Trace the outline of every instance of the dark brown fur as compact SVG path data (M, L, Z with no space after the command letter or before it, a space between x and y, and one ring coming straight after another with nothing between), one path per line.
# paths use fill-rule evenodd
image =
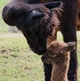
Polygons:
M77 16L78 16L78 0L11 0L13 1L6 5L6 6L3 10L3 18L6 23L10 25L16 25L22 32L26 38L30 47L35 53L42 54L46 52L46 47L47 39L50 39L49 43L48 43L49 45L50 41L55 40L50 37L54 34L50 34L54 31L55 27L56 26L54 26L50 28L48 28L48 33L47 30L47 27L51 25L48 24L55 24L51 22L53 20L51 8L54 5L49 4L51 3L46 3L51 5L49 5L46 7L45 8L45 4L40 6L39 6L40 4L38 3L44 3L49 2L54 3L51 1L61 1L65 4L64 7L64 12L62 13L62 17L59 17L59 19L61 23L59 26L59 28L63 36L63 39L65 42L74 41L76 42L77 41L76 34ZM77 81L77 58L76 49L72 51L71 52L70 69L69 68L68 79L71 81ZM32 10L32 11L37 8L38 9L36 13L45 13L44 17L45 16L48 15L47 20L46 18L46 23L42 24L41 21L44 21L43 16L43 15L38 17L34 20L31 13L29 17L28 16L28 21L27 18L28 12L25 11L27 11L25 7L25 6L26 2L28 7L29 6L30 9L28 10ZM50 79L52 67L51 65L47 64L44 63L45 79L45 81L50 81ZM10 6L14 5L14 8L13 8ZM24 4L22 8L21 7L22 4ZM18 6L17 8L19 9L16 9L16 5L17 6ZM42 12L40 11L43 10ZM26 24L28 23L29 25ZM17 5L15 4L19 4ZM44 7L44 11L43 9ZM56 15L58 15L57 13ZM39 23L40 21L40 25ZM52 29L53 27L53 31ZM45 33L47 32L47 34Z
M47 5L48 5L47 3L45 4L29 4L18 2L14 2L10 3L6 6L4 7L3 14L2 13L4 21L8 24L13 26L16 25L18 29L22 31L22 32L26 38L29 45L32 50L37 53L40 54L44 53L46 49L46 42L48 37L54 35L55 31L55 30L59 25L60 23L58 19L58 15L60 15L60 11L62 11L62 6L63 6L62 2L59 2L59 6L55 7L57 6L53 4L55 6L51 6L49 9ZM38 16L34 14L37 13L38 15ZM52 3L48 3L50 4Z

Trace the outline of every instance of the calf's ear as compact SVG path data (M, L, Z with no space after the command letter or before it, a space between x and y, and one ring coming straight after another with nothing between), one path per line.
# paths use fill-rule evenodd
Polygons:
M74 49L75 49L76 43L77 42L68 42L67 45L68 45L66 51L70 51Z
M45 6L50 9L60 7L64 6L62 5L64 4L60 1L53 1L55 2L51 2L45 3Z
M63 47L60 51L60 53L64 53L70 51L71 51L75 48L76 44L76 42L68 42L66 46Z

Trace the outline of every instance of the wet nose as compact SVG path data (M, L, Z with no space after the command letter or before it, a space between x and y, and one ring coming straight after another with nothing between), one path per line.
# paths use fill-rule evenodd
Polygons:
M46 48L44 48L40 47L39 50L40 54L44 54L46 52Z

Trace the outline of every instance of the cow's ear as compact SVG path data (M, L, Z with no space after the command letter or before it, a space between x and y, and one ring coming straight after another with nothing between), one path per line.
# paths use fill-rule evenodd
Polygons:
M17 21L19 17L24 16L26 15L26 11L25 8L16 9L16 7L12 6L13 7L5 6L3 9L2 16L3 20L9 25L11 26L15 26L15 22ZM15 6L16 6L16 5L15 4Z
M6 23L11 26L15 26L15 21L17 18L17 10L15 8L11 8L8 6L6 6L3 8L2 17L5 22Z
M59 7L63 6L63 3L60 1L53 1L55 2L51 2L45 3L45 6L50 9Z

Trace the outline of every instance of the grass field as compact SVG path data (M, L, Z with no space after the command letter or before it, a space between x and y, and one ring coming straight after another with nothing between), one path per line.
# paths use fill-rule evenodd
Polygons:
M0 0L0 81L44 81L43 65L40 58L42 57L37 55L31 51L24 37L21 33L8 33L8 25L6 25L3 21L1 17L2 11L3 6L10 0ZM78 52L78 78L79 80L77 81L80 81L80 32L77 32L78 42L78 50L77 48ZM59 31L58 36L58 40L62 40L62 37Z
M41 59L40 61L41 56L39 56L33 53L28 46L25 39L21 33L14 34L12 33L7 33L5 34L1 34L0 37L0 81L44 81L43 65L42 64ZM80 50L79 42L80 44L80 39L78 39L78 55L79 67L78 73L79 77L78 75L79 81L80 81L80 54L79 54L80 52L79 48ZM59 36L58 40L62 40L62 38L59 32L58 34L58 38ZM79 33L78 31L78 38L79 38L80 31Z

